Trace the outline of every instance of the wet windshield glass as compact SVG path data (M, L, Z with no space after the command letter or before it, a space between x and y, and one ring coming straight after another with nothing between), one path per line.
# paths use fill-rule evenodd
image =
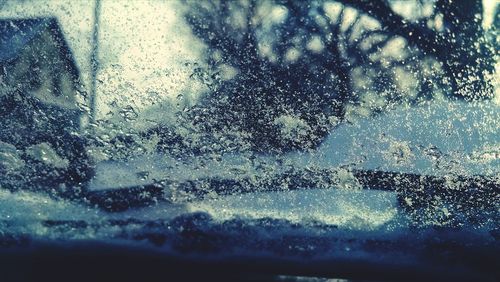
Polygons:
M296 1L278 0L252 1L20 1L0 0L0 247L3 234L23 234L31 238L148 240L160 246L178 234L164 226L207 223L224 226L225 233L252 227L263 228L270 234L295 234L297 226L320 237L330 238L329 227L352 232L357 239L368 234L394 234L415 228L463 228L498 238L500 162L500 92L497 84L499 5L495 0L471 1L432 0L420 1ZM297 254L315 254L314 250L300 249ZM140 237L144 229L158 237ZM287 247L272 245L290 256ZM144 222L163 222L162 228Z

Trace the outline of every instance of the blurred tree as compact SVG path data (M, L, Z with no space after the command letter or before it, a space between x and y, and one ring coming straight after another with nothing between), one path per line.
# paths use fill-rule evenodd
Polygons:
M198 68L192 75L204 80L210 90L201 106L192 111L195 121L205 130L212 132L241 131L257 151L283 151L316 147L336 124L349 114L350 108L365 114L381 112L392 104L405 101L414 102L429 99L437 93L452 93L451 96L469 99L491 97L492 90L487 77L493 70L492 49L484 42L481 21L482 8L481 1L410 1L420 8L421 16L409 19L397 13L391 1L375 0L305 1L283 0L241 0L237 1L187 1L186 18L194 34L207 44L206 68Z
M462 98L471 99L490 97L493 93L487 76L493 72L494 61L492 57L495 51L484 40L484 31L482 25L483 6L481 0L439 0L434 3L433 12L427 17L412 22L399 15L391 8L390 1L385 0L339 0L338 2L351 6L379 21L387 32L403 37L409 44L418 48L425 54L433 56L441 63L449 81L451 95Z

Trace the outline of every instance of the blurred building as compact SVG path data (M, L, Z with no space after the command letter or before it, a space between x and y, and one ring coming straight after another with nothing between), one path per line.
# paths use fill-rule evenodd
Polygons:
M79 71L56 18L37 18L31 19L0 20L0 158L0 173L10 172L11 177L0 178L0 186L16 190L25 186L29 189L41 189L57 187L61 182L75 187L91 178L92 172L87 160L85 144L79 134L83 114L77 105L83 93Z
M77 106L78 98L83 92L80 81L79 71L56 18L36 18L34 19L4 19L0 21L0 114L2 121L0 136L4 140L9 131L13 134L24 132L29 135L41 130L49 134L62 130L78 130L81 125L81 112ZM28 136L17 136L23 140Z

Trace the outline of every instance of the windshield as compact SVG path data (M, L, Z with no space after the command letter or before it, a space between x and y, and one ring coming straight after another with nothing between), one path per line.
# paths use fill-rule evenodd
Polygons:
M76 247L82 240L125 249L137 244L151 247L176 263L187 254L209 254L247 263L248 256L282 259L328 258L353 268L328 268L297 263L297 273L285 267L264 274L344 278L381 279L402 277L379 275L371 259L389 253L379 264L418 269L430 261L421 254L438 248L443 255L490 249L481 258L496 261L490 250L499 250L500 108L498 45L499 5L498 0L468 1L434 0L418 1L322 1L253 0L231 1L0 1L0 247L61 243ZM465 259L467 277L494 279L495 275ZM361 277L356 269L365 269L371 275ZM399 259L410 254L417 263ZM425 272L434 278L438 270Z

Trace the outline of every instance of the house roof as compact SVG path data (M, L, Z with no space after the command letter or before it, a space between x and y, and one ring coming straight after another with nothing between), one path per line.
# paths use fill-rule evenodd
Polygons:
M40 36L45 30L49 30L52 34L60 53L61 57L65 62L70 72L75 80L79 80L79 71L75 63L75 61L71 51L67 43L57 20L54 18L47 17L47 18L12 19L0 19L0 65L11 62L17 59L25 47L30 44L31 41Z

